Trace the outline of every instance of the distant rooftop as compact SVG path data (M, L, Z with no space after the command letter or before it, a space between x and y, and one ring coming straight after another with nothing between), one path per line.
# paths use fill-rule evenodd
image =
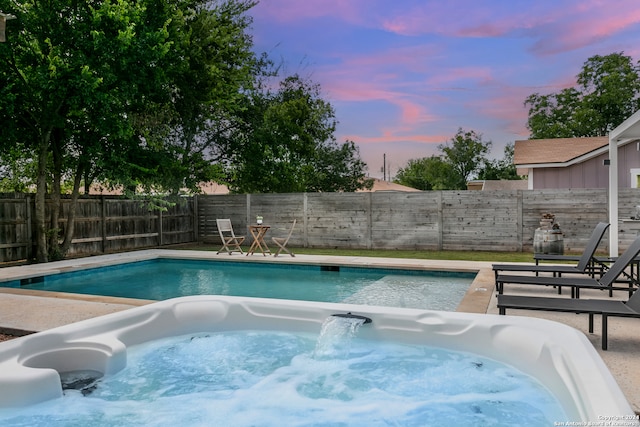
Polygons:
M528 184L527 180L475 180L467 183L467 189L470 190L491 191L494 190L525 190L528 188Z
M358 192L367 192L390 191L413 192L419 191L423 191L418 189L390 182L375 178L371 178L374 180L374 184L371 190L366 189L358 190Z

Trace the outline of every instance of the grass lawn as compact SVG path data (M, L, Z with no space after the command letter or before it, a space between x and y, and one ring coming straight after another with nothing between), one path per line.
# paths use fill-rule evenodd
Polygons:
M394 250L374 249L370 250L364 249L328 249L306 248L292 248L291 249L294 254L323 255L364 257L379 257L398 258L421 259L446 260L485 261L500 263L503 262L533 262L533 254L528 252L504 252L482 251L444 251L422 250ZM202 250L209 251L217 251L221 245L214 245L202 244L200 245L193 245L180 246L180 249Z
M479 251L445 251L423 250L371 250L361 249L357 250L345 249L321 249L301 248L293 250L294 253L317 255L365 256L378 257L421 259L446 260L484 261L497 262L533 262L533 253L503 252Z

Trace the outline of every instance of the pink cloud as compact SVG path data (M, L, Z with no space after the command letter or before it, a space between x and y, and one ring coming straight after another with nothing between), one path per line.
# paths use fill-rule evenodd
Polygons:
M427 34L436 34L454 37L496 37L522 27L532 25L527 23L530 19L529 10L522 10L522 4L514 4L514 10L510 10L508 5L501 5L501 7L489 7L472 0L453 0L455 1L420 3L403 12L384 19L381 25L385 30L405 36L415 36Z
M372 82L367 82L352 80L341 80L339 79L330 81L323 86L328 90L331 98L338 101L351 102L371 102L380 101L394 107L397 111L396 119L407 129L417 124L421 124L438 120L438 116L430 113L426 107L417 100L413 99L412 95L407 93L391 89L383 84Z
M466 67L455 67L447 69L446 71L433 76L428 79L429 85L437 87L453 85L455 87L463 81L473 81L476 83L487 83L494 80L493 71L487 66L478 67L473 65Z
M506 35L532 39L532 51L542 55L554 54L581 48L603 38L611 36L640 23L640 9L636 0L618 0L613 4L599 0L541 0L524 4L520 2L506 3L479 3L475 0L452 0L445 2L404 1L392 7L386 1L348 0L264 0L254 8L262 15L281 23L303 22L309 18L331 17L360 27L375 28L404 36L438 35L457 38L493 38Z
M636 1L619 1L612 8L610 4L599 2L588 2L571 10L565 10L563 16L547 28L541 28L536 31L540 38L533 48L534 52L542 54L555 54L584 47L612 36L640 23L640 10Z
M379 52L372 55L353 56L343 58L341 66L323 70L319 73L323 78L323 86L332 100L351 103L365 103L379 101L388 104L392 112L384 123L376 122L367 128L367 134L344 134L345 138L367 146L374 144L405 142L421 145L428 145L429 154L440 144L451 138L455 133L458 126L465 126L467 120L473 120L473 116L453 118L444 110L453 108L457 102L444 93L472 91L474 86L495 84L492 70L487 66L455 67L443 70L438 67L438 74L429 74L429 56L425 54L423 64L415 59L422 57L408 53L412 48L405 51ZM517 129L517 133L522 133L526 122L526 111L515 117L502 117L514 110L513 103L521 107L525 95L514 100L512 94L511 103L508 107L508 96L503 99L504 106L482 109L483 105L467 105L470 113L478 117L488 116L494 120L507 123ZM417 72L419 81L408 80L402 75L408 68L425 71L423 73ZM379 73L379 67L394 63L395 73ZM449 134L431 133L427 129L435 127L439 128L444 127ZM423 47L413 49L438 54L439 52ZM363 112L352 112L362 120ZM454 126L449 123L453 120L462 120ZM357 110L359 106L355 105L346 108ZM495 113L499 117L491 117ZM347 116L352 115L347 111ZM520 126L514 125L519 122Z
M500 85L493 85L486 91L490 93L486 96L469 101L468 106L473 110L475 115L479 117L484 117L492 121L499 121L499 127L512 134L518 135L521 137L528 137L529 132L526 126L528 115L528 108L523 104L526 97L531 94L528 88L523 87Z
M436 121L439 117L429 111L421 94L415 92L416 83L406 76L407 72L417 74L422 81L429 68L415 58L428 58L429 49L421 47L380 52L370 55L346 56L340 60L340 66L325 67L320 70L319 74L322 78L322 84L332 100L348 102L362 102L381 101L395 107L399 113L398 118L404 125L410 126L415 124ZM426 86L421 81L418 85Z
M271 19L283 23L291 23L302 22L306 19L330 16L352 23L362 23L363 10L367 10L367 4L366 0L307 0L303 1L297 0L262 0L255 8L263 15L267 16Z
M436 34L449 37L474 37L493 38L506 35L533 38L532 50L537 53L547 55L578 49L625 30L640 23L640 9L636 0L620 0L614 4L597 0L574 1L532 2L525 9L520 1L511 7L483 7L474 1L458 0L459 1L439 2L416 5L403 13L386 18L380 25L387 31L407 36L417 36L429 34ZM460 10L465 10L464 14L455 13Z

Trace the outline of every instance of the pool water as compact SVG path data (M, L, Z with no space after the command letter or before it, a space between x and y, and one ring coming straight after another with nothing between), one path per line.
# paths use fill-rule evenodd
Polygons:
M190 260L160 259L47 276L24 287L31 289L156 300L163 300L181 296L200 295L224 295L272 298L326 302L333 302L452 311L456 309L476 274L468 273L442 272L346 267L330 267L257 263L217 262Z
M16 426L166 426L397 426L511 426L516 425L547 426L567 417L552 394L533 378L507 365L478 355L426 346L364 340L346 334L327 343L318 334L262 331L235 331L172 337L133 346L128 349L127 367L116 374L103 377L81 390L66 390L64 397L22 409L0 409L0 424Z

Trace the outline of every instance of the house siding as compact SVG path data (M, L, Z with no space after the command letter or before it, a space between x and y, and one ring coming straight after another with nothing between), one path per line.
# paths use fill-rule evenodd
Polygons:
M544 189L565 188L569 189L592 188L608 188L608 182L609 166L604 166L604 160L609 158L608 152L580 163L565 167L536 168L532 170L533 178L533 189ZM637 144L635 142L619 147L618 154L618 174L619 188L631 188L631 169L640 168L640 153L637 148Z
M632 142L619 148L618 157L619 169L619 188L632 188L630 169L640 168L640 153L638 150L638 146L636 142Z

